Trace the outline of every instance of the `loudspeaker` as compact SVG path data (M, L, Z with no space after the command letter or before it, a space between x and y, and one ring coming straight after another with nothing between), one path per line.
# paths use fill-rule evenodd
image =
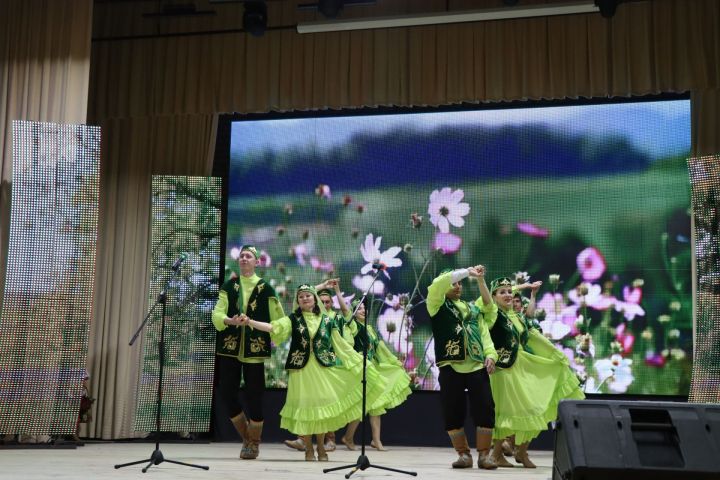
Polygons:
M553 480L671 480L720 479L720 404L694 404L663 402L594 400L573 401L560 402L556 426L553 465Z

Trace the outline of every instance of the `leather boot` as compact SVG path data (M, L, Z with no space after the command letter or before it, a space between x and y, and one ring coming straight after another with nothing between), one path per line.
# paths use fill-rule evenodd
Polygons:
M305 444L303 440L303 437L299 436L296 439L292 440L284 440L284 444L290 448L300 451L305 451Z
M478 451L478 468L491 470L499 467L492 459L490 454L490 450L492 439L492 429L490 428L476 427L476 448Z
M325 435L325 439L324 446L325 444L325 449L327 452L331 452L336 450L336 441L335 432L327 432Z
M452 444L459 456L457 460L452 463L452 468L472 468L473 462L464 428L457 429L448 431L448 434L451 440Z
M317 461L330 461L325 447L325 433L322 434L316 434L317 444Z
M301 437L304 443L305 447L305 461L316 461L313 448L312 439L312 435L304 435Z
M529 443L528 442L518 445L515 451L515 461L521 464L525 468L536 468L536 465L531 462L528 456L528 449Z
M258 422L250 421L248 425L248 433L247 440L242 449L240 455L240 459L254 459L258 457L259 453L259 446L261 439L261 435L263 427L263 422Z
M497 440L494 445L491 455L492 460L495 462L498 467L507 468L513 468L514 466L509 462L505 459L504 450L504 440Z
M512 456L514 455L515 447L515 436L513 435L511 436L506 438L502 443L502 449L504 456Z
M240 436L242 442L245 443L248 436L248 422L244 412L242 412L235 416L230 419L235 428Z

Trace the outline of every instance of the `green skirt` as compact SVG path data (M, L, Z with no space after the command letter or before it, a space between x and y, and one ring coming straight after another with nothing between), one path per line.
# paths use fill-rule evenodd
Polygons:
M281 427L297 435L309 435L334 431L361 417L362 413L362 356L358 355L342 358L342 366L326 367L319 364L314 355L310 355L307 365L303 369L289 371L289 375L286 402L280 413L281 417ZM375 405L388 387L386 381L371 364L368 364L367 375L367 405Z
M566 364L556 359L546 358L520 350L516 361L511 368L498 369L490 377L492 392L495 405L495 427L492 438L502 439L515 434L515 444L523 444L538 436L540 432L547 429L548 423L556 419L558 403L563 399L583 399L585 394L580 390L578 379Z
M410 385L410 378L400 363L393 356L391 362L387 362L383 361L376 356L371 363L386 383L386 387L383 392L375 403L369 404L368 411L368 415L377 416L384 414L388 410L402 404L407 398L411 392Z

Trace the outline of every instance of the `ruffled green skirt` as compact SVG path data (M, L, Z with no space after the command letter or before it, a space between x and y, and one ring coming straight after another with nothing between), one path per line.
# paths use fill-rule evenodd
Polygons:
M280 413L281 419L280 427L298 435L307 435L334 431L361 417L362 413L362 355L344 356L342 366L324 367L317 362L314 355L310 355L307 365L300 370L290 370L288 384L286 402ZM368 363L367 376L367 405L375 405L387 389L387 381Z
M523 444L538 436L541 431L547 429L548 423L556 419L558 405L561 399L585 399L576 376L566 364L556 359L546 358L519 350L516 362L509 369L498 369L490 377L491 385L495 406L495 428L493 434L493 439L501 439L515 434L515 444Z
M373 367L386 382L386 387L383 392L375 403L369 404L368 411L368 415L377 416L384 414L388 410L398 406L404 402L411 392L410 385L410 378L403 367L399 363L390 363L378 361L377 356L372 362Z

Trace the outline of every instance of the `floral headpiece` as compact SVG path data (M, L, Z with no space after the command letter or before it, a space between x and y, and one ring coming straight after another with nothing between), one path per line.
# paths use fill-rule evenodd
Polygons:
M256 259L259 259L259 255L258 251L256 247L252 245L243 245L241 248L240 252L247 251L248 251L254 255Z
M509 278L505 277L500 277L493 280L490 285L490 289L491 293L493 293L498 289L502 287L512 287L513 283L512 282Z

